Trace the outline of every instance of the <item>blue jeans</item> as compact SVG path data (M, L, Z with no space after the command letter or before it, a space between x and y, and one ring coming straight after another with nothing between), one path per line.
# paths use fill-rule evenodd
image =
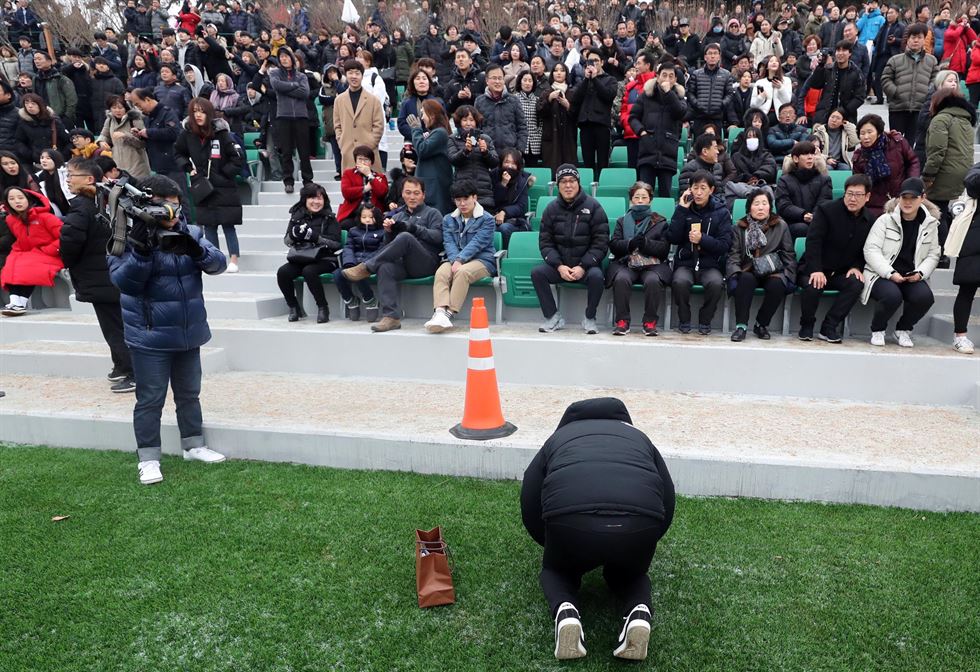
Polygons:
M333 272L334 282L341 296L345 301L349 302L355 297L352 288L352 283L343 276L342 269L337 269ZM355 283L361 298L366 301L370 301L374 298L374 294L370 284L369 280L365 279Z
M235 225L228 224L222 226L230 255L238 257L240 253L239 242ZM221 249L219 242L218 231L218 226L212 226L203 226L205 238L217 249Z
M159 460L161 455L160 423L162 410L166 399L168 385L172 388L176 407L176 415L181 438L181 447L185 450L204 446L202 411L199 399L202 375L200 348L179 352L145 350L133 348L131 352L136 388L136 404L134 408L133 419L139 461Z
M523 218L506 219L504 222L497 225L497 229L502 235L502 243L503 249L507 249L511 235L516 231L526 232L530 230L527 219Z

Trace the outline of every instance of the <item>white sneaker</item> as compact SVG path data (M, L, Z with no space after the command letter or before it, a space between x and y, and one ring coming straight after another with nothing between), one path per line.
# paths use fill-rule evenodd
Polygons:
M440 333L452 329L454 325L451 318L451 314L446 310L442 308L436 308L431 319L424 324L425 329L430 333Z
M227 265L226 270L227 273L239 273L239 268L238 264L230 261Z
M162 482L163 478L160 467L160 462L156 460L150 460L148 461L142 461L138 463L139 479L141 484L146 485Z
M909 331L899 330L895 330L894 336L899 346L906 348L913 348L914 344Z
M966 336L954 336L953 345L953 349L957 352L963 354L974 354L974 343Z
M206 447L201 447L182 451L184 460L189 461L199 461L209 463L225 462L225 456Z
M555 619L555 648L554 655L559 660L565 660L581 658L585 656L587 652L584 645L584 635L579 614L575 606L568 602L563 602L557 611Z
M638 604L630 612L624 620L624 625L618 637L618 645L612 654L616 657L629 660L643 660L647 657L648 646L651 629L651 612L646 605Z
M882 347L885 345L885 331L874 331L871 336L870 342L871 346Z

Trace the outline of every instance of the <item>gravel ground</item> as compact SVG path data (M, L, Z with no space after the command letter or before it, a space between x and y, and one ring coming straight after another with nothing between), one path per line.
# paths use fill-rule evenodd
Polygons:
M499 443L536 447L552 432L566 406L574 400L597 396L618 396L626 402L635 422L667 453L751 459L768 458L798 462L829 461L857 466L896 469L934 469L951 472L980 474L980 413L966 409L845 403L795 399L760 399L616 389L504 385L501 389L505 418L518 426L519 432ZM447 430L462 417L463 385L437 383L232 372L206 376L202 396L207 423L334 433L385 435L454 442ZM0 411L124 419L130 418L134 397L109 394L106 380L4 376L0 384L7 394ZM172 402L168 402L165 418L173 420Z

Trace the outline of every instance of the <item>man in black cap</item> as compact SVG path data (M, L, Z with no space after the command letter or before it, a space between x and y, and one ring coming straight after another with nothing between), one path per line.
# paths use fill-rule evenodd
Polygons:
M646 659L653 609L648 571L658 543L671 525L675 507L675 494L672 479L661 455L646 435L632 425L631 417L623 402L612 397L578 401L567 408L555 432L547 440L525 471L521 493L522 520L531 537L544 547L540 582L555 622L555 655L559 660L585 657L585 641L577 601L582 575L602 565L606 583L617 598L624 619L613 655L626 660Z
M667 44L668 51L676 57L683 59L689 69L696 67L701 58L702 52L702 43L698 36L691 31L688 18L681 18L678 26L680 35Z
M601 264L608 251L609 229L608 218L598 201L581 190L578 169L573 164L562 164L555 173L560 197L548 204L543 214L539 236L539 247L545 263L531 270L531 279L546 321L539 328L540 333L548 333L562 329L566 322L557 307L550 286L560 282L583 283L587 286L587 305L582 326L586 334L597 334L596 312L604 287L604 278Z

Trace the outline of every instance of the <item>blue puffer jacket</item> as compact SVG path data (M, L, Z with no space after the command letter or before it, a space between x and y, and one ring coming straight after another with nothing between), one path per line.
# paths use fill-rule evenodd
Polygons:
M692 203L691 208L677 204L668 228L667 237L669 242L678 246L674 259L674 268L687 267L703 270L713 268L725 273L726 261L733 239L733 231L731 214L720 196L713 194L703 209ZM691 226L695 222L701 222L702 239L698 249L694 249L688 238Z
M491 276L496 275L495 250L493 242L495 229L495 220L478 202L470 219L464 220L458 208L443 218L442 228L443 232L443 243L446 254L446 260L451 263L459 260L462 264L476 259L483 263Z
M342 251L341 262L342 268L348 268L364 262L377 254L385 244L384 235L384 229L379 225L367 229L362 225L358 225L351 228L347 234L347 241Z
M154 250L150 256L143 256L129 247L120 257L108 256L111 282L120 290L125 342L131 348L161 351L185 351L202 346L211 339L203 296L202 271L212 275L221 274L226 268L227 262L223 253L204 239L201 229L195 226L188 226L182 221L173 229L190 234L205 251L200 259Z

